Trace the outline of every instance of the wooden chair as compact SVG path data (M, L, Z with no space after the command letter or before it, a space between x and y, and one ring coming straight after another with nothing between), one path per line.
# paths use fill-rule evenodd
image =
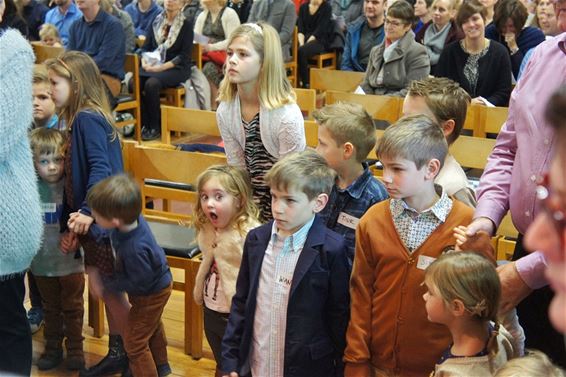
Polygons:
M330 90L346 92L353 92L360 84L364 80L365 72L357 72L311 68L310 71L310 87L318 91L323 92Z
M492 107L480 106L479 114L478 127L474 135L480 137L485 137L489 134L499 134L502 126L507 120L509 111L508 107Z
M297 104L301 110L306 115L305 119L312 119L312 115L316 107L316 91L313 89L307 89L295 88L294 90L296 97Z
M337 70L337 55L335 51L325 52L314 56L309 60L309 66L320 69L326 69Z
M179 221L186 223L191 220L191 215L173 213L166 211L154 209L145 209L145 200L149 197L195 203L198 198L198 192L177 188L151 185L146 179L153 179L179 183L195 187L197 176L211 165L226 164L226 156L191 152L186 152L138 145L128 148L130 171L141 187L143 202L143 213L146 220L179 227ZM195 304L193 298L194 283L200 262L198 259L167 255L167 259L171 268L179 268L184 270L184 282L174 282L174 289L183 291L185 296L185 353L189 354L196 359L202 357L203 330L203 314L202 307Z
M141 112L140 89L139 66L139 59L137 54L126 54L124 68L124 72L131 72L133 81L132 90L128 89L128 93L123 95L122 94L117 97L117 105L114 111L119 112L128 111L133 115L134 119L116 123L116 127L123 127L129 124L135 124L135 140L141 143Z
M402 98L390 96L368 95L350 93L331 90L326 91L326 104L331 104L339 102L350 102L362 105L367 112L375 119L384 120L390 123L394 123L398 120L399 114L402 107Z
M180 107L184 107L184 98L186 91L184 85L181 84L180 86L173 88L166 88L162 89L160 93L162 97L161 99L161 103L166 105ZM197 43L193 43L192 54L192 60L198 69L202 70L202 49L201 45Z
M297 87L298 73L298 65L297 61L298 51L298 28L295 26L293 33L292 40L291 56L291 60L284 63L285 71L286 69L287 76L293 87Z
M518 235L518 231L515 227L511 219L510 213L508 213L502 220L497 230L497 245L496 249L497 253L497 260L511 260L514 252Z
M203 135L221 137L216 121L216 113L212 111L200 110L167 106L161 105L161 112L162 128L161 132L162 138L161 140L163 144L171 144L171 132L189 133L193 135Z
M462 130L467 130L472 132L472 136L480 136L477 134L478 126L480 119L480 110L485 106L473 105L469 105L467 110L466 119Z
M316 121L312 120L305 120L304 124L305 130L306 144L307 146L312 148L316 148L318 144L318 125Z
M31 45L35 55L37 64L43 63L46 59L56 58L66 50L62 47L58 47L48 46L41 43L41 42L36 41L31 43Z

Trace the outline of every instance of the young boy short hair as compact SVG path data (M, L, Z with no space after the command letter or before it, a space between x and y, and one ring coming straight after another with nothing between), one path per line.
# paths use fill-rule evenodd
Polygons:
M56 107L51 95L51 84L48 76L46 66L39 64L34 66L32 91L33 111L33 128L43 127L48 128L56 128L58 124L58 117L56 114Z
M153 375L166 375L171 372L168 362L165 333L161 318L165 306L170 296L172 288L172 276L163 250L157 243L147 223L141 214L142 202L140 188L134 180L127 175L121 174L106 178L92 187L87 196L87 201L97 226L110 231L93 235L100 237L105 235L110 238L116 257L114 274L103 280L104 288L117 292L127 292L131 306L123 334L124 346L128 356L130 370L134 376ZM96 227L91 227L93 234L97 231Z
M351 265L354 257L355 241L355 230L360 218L373 204L385 200L388 196L383 184L373 177L365 161L370 151L375 147L376 139L375 129L372 118L359 104L347 103L339 103L328 105L317 111L313 115L318 124L318 144L316 151L324 157L329 166L337 172L337 177L334 184L327 204L320 214L326 226L345 237L348 253L348 257Z
M349 271L346 246L342 237L324 226L322 220L315 215L323 209L334 181L334 174L322 157L311 150L288 155L275 164L265 177L271 191L273 220L249 232L244 247L243 257L237 282L237 291L233 298L229 321L222 344L222 368L226 375L230 374L279 377L284 376L334 376L343 374L342 356L345 345L345 333L348 321L349 303L348 285Z
M59 247L60 237L60 220L63 208L64 168L64 159L66 140L64 134L55 129L39 128L31 131L30 140L34 163L39 179L38 186L43 209L44 223L43 243L31 264L31 269L43 302L45 348L37 363L38 369L47 370L57 367L63 361L63 339L66 338L66 368L73 370L79 370L84 366L83 341L82 331L84 308L83 295L85 283L83 261L79 254L61 252Z
M443 131L449 146L457 140L465 123L467 111L471 98L467 92L457 83L447 78L430 77L420 80L412 81L407 94L403 103L403 115L410 115L424 114L430 117L438 123ZM452 155L448 153L442 168L435 179L435 183L441 185L449 196L452 196L470 206L475 208L476 202L474 193L468 186L467 176L461 166Z
M425 307L420 300L427 289L422 286L426 267L448 249L452 249L455 242L453 231L454 227L471 222L473 209L458 201L452 201L434 181L445 159L448 147L441 128L426 115L403 117L387 129L377 143L377 153L383 165L383 181L391 198L372 206L361 219L356 232L356 248L350 285L351 303L351 318L347 333L347 345L344 358L346 376L392 375L397 376L426 376L449 345L450 335L446 328L428 321Z

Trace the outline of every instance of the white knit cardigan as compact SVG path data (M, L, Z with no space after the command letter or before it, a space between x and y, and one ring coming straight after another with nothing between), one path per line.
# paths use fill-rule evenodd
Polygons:
M43 224L36 176L32 160L32 156L27 133L32 121L32 73L34 57L31 47L18 31L10 29L0 36L0 280L9 279L15 275L24 272L28 267L39 248L42 236Z
M276 109L269 110L262 106L260 108L260 133L262 142L269 154L279 159L292 152L303 151L306 147L304 120L300 108L295 104L288 104ZM216 112L217 122L225 147L228 164L245 168L245 159L244 155L246 135L242 123L239 97L236 95L236 99L230 102L221 102Z

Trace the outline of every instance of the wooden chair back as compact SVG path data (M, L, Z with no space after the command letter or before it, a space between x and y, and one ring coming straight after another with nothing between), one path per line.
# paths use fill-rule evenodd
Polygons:
M350 102L362 105L367 112L375 119L384 120L393 123L397 121L402 107L402 97L371 95L356 94L331 90L326 91L326 104L332 104L338 102Z
M509 111L508 107L491 107L481 106L478 124L479 124L479 128L476 132L476 136L481 137L485 137L489 134L499 134L502 126L507 120Z
M139 96L140 90L139 67L139 58L137 54L125 54L124 72L132 72L132 80L131 91L128 85L128 94L118 96L118 103L115 109L118 112L127 111L133 114L134 119L115 123L117 127L122 127L131 124L135 124L135 140L141 143L141 102Z
M211 111L161 105L161 122L162 120L161 140L163 144L171 144L171 132L175 132L188 133L196 135L204 135L220 137L220 133L216 121L216 113Z
M34 41L36 42L31 42L32 48L34 52L36 59L36 63L40 64L41 63L48 59L55 58L62 54L66 50L62 47L58 47L48 46L41 43L42 42Z
M364 80L365 72L358 72L334 70L314 68L310 68L310 88L323 92L330 90L346 92L353 92L360 84Z
M297 104L303 113L307 115L305 119L311 120L314 110L316 110L316 91L313 89L307 89L295 88L294 91L296 95Z

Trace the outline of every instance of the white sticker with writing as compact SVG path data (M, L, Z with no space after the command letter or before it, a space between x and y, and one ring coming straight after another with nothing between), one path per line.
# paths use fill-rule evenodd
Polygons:
M43 213L52 213L56 212L56 203L41 203L41 209Z
M421 255L419 255L417 264L417 268L423 270L425 270L437 259L432 257Z
M286 276L280 274L280 275L277 276L276 283L286 288L290 288L292 281L292 277Z
M339 215L337 222L342 225L355 230L360 220L357 218L346 213L342 212Z

